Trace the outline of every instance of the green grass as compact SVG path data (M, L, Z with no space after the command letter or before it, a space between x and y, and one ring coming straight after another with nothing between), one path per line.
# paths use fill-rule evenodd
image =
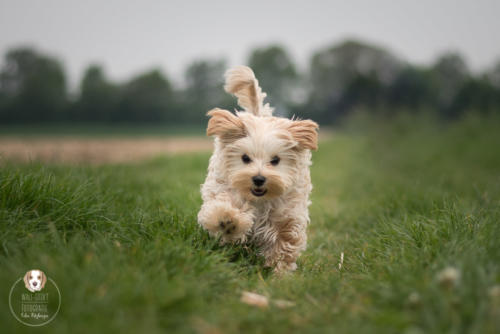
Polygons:
M199 186L203 181L208 159L207 154L164 157L138 164L91 167L8 165L0 170L0 297L0 319L3 333L33 331L19 323L9 313L7 298L11 284L32 267L39 267L58 283L64 301L56 320L36 331L55 333L119 332L124 333L197 332L302 333L306 332L373 333L496 333L500 330L500 296L490 297L490 288L500 284L500 124L497 120L472 118L450 125L434 125L424 120L402 118L389 123L377 122L336 134L313 155L312 179L315 185L312 200L308 249L299 260L297 273L278 279L267 270L252 248L219 245L197 226L196 215L200 205ZM285 299L297 303L294 307L261 309L243 304L238 300L243 290L253 291L276 299ZM455 287L443 288L436 279L438 273L450 265L461 273ZM343 268L337 269L341 251L345 254Z

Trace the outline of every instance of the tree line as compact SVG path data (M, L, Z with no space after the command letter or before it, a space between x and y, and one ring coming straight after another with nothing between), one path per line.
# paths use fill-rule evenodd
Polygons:
M404 61L384 48L359 41L349 40L314 52L306 71L299 71L288 51L281 44L252 49L246 63L253 68L263 88L268 94L268 102L275 107L277 115L311 118L322 124L336 124L357 109L363 109L373 113L390 114L403 110L413 112L431 112L444 119L454 119L468 111L487 113L500 113L500 61L483 73L472 73L461 55L453 52L442 54L432 65L420 66ZM22 47L7 51L0 69L0 123L70 122L199 124L206 121L204 114L213 107L236 108L235 99L223 91L223 73L228 68L224 59L202 59L192 62L184 72L184 85L180 88L158 69L147 71L124 82L113 82L106 75L104 67L92 63L85 71L76 94L69 94L66 72L60 60L30 47Z

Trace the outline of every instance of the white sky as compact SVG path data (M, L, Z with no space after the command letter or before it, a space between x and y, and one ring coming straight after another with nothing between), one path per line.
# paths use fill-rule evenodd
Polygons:
M45 0L0 0L0 52L2 56L11 46L32 45L63 60L73 86L80 80L84 68L91 62L102 63L111 79L123 80L142 71L158 67L172 79L179 81L187 64L196 59L207 57L224 57L232 64L244 63L250 48L276 42L284 43L301 68L306 68L312 52L349 37L357 37L387 47L401 57L415 63L428 64L440 53L447 50L459 51L465 56L471 68L476 71L484 70L500 58L500 1L476 0L465 1L457 0L392 0L295 1L255 0L251 1L225 0L185 1Z

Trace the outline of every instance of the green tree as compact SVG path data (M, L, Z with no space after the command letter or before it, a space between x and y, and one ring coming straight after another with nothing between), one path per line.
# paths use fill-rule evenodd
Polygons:
M485 73L487 79L491 84L492 85L498 89L500 89L500 59L487 71L486 75Z
M81 121L109 121L116 117L120 117L117 107L119 95L119 87L111 83L106 79L104 71L101 66L93 64L89 66L86 70L80 84L80 94L79 99L75 106L73 113L73 119Z
M146 122L155 122L176 119L176 111L173 107L175 104L173 91L170 83L159 70L152 70L136 77L131 80L122 87L117 111L113 117L113 121Z
M438 110L444 115L450 116L457 111L452 107L452 104L461 88L468 80L470 76L468 68L464 59L460 54L453 52L448 52L439 57L431 69L435 92L437 92L436 101Z
M187 122L195 123L206 122L205 114L211 109L217 107L231 109L235 106L234 99L223 91L224 79L224 73L227 67L225 60L210 60L205 59L195 61L188 66L185 72L184 77L186 86L182 95L183 99L182 103L184 111L182 121Z
M486 76L483 77L469 78L460 88L456 94L449 110L448 116L455 117L467 111L478 111L482 113L498 113L500 110L500 89L496 87L488 80Z
M299 76L293 61L286 49L280 45L270 45L270 46L258 48L251 51L248 61L249 65L254 71L264 92L268 94L266 100L270 105L276 109L274 114L288 116L290 106L294 103L303 102L299 89Z
M324 122L333 122L356 106L368 103L374 100L382 100L381 96L374 97L370 91L353 93L353 86L357 86L361 89L376 90L377 94L383 93L392 83L398 75L403 66L400 60L384 49L358 41L349 40L314 54L311 60L310 75L311 92L308 107L314 118ZM353 99L353 95L369 97L367 101Z
M67 93L65 73L62 65L57 59L40 53L31 48L24 47L11 50L6 54L3 66L0 71L0 90L4 100L2 109L0 111L0 119L6 122L39 122L59 120L67 117L63 113L67 105Z
M387 98L387 104L394 109L402 109L419 110L429 108L434 108L437 99L436 95L436 91L433 86L432 73L429 69L409 65L401 71L390 86Z

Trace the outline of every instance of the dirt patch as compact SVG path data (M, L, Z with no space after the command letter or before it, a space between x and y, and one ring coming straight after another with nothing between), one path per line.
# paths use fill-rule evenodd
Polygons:
M4 159L18 161L33 161L74 163L72 164L84 163L97 164L135 161L153 157L158 155L208 151L212 150L213 144L211 138L195 137L171 137L167 138L114 138L110 139L72 138L29 138L24 139L14 138L0 138L0 156Z

